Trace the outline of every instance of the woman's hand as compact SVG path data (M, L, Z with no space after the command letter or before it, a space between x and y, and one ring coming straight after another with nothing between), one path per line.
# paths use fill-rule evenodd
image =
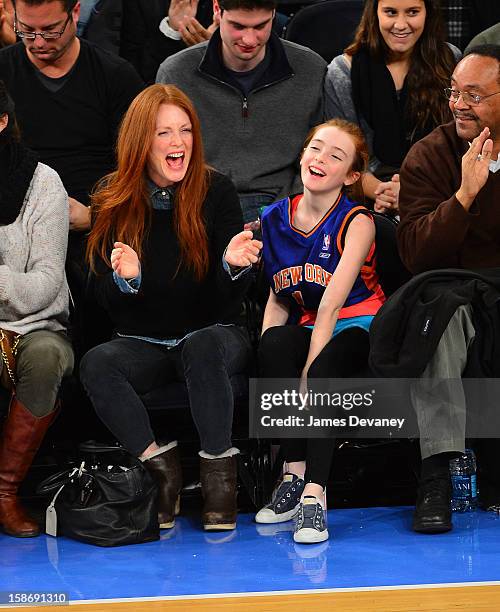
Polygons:
M455 195L464 208L468 210L479 192L487 181L489 174L489 163L491 158L493 146L493 142L490 137L490 130L486 126L479 135L473 140L469 149L464 155L462 159L462 177L461 186Z
M399 174L394 174L389 182L380 182L375 191L375 197L374 211L381 213L397 213L399 210L399 201L400 183Z
M69 224L70 230L79 231L87 231L90 227L90 209L86 206L82 204L74 198L70 197L68 198L69 204Z
M233 237L227 246L224 258L229 265L236 267L246 267L259 261L259 255L263 245L261 241L253 239L253 232L249 230L241 232Z
M121 242L115 242L111 255L111 265L114 271L118 276L127 280L137 277L140 273L140 263L136 252L129 246Z

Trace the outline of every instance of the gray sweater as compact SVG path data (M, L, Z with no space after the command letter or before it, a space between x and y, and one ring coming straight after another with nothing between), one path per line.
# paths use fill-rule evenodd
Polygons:
M46 165L39 163L29 186L20 214L12 224L0 226L0 327L23 334L40 329L56 331L65 329L68 318L69 298L65 272L65 262L69 222L68 196L57 173Z
M296 44L278 39L276 51L282 61L274 62L271 55L271 73L276 74L285 63L290 77L271 79L264 84L259 83L255 90L250 92L246 101L248 110L244 111L245 97L234 85L223 81L224 76L214 48L218 38L212 37L211 41L188 48L168 58L161 64L156 82L175 84L191 98L200 117L207 162L221 172L229 176L235 185L239 195L268 194L277 198L302 190L298 162L304 140L311 127L323 121L323 84L327 63L311 50ZM215 76L203 68L208 64L221 76Z

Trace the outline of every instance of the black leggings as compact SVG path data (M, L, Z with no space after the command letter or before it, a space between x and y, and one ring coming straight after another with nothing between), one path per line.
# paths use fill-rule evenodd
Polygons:
M309 350L312 329L291 325L270 327L262 336L259 348L260 375L265 378L300 378ZM352 378L366 367L369 351L369 336L366 330L358 327L352 327L341 332L328 342L310 366L307 378ZM333 438L296 439L288 438L281 440L281 449L286 462L306 461L305 482L315 483L325 487L329 477L335 443Z

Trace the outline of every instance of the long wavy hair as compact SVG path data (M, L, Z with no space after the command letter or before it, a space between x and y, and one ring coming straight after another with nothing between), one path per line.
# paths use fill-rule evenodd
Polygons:
M317 132L322 128L335 127L342 131L351 137L355 147L355 155L349 171L354 172L364 173L368 167L369 155L369 150L363 133L361 129L358 125L340 118L335 118L327 121L312 128L307 136L303 146L303 151L307 148ZM365 199L364 190L363 192L361 177L351 185L345 185L342 189L354 202L363 203Z
M414 121L416 129L420 130L430 126L434 127L450 120L451 114L448 103L443 94L443 89L448 86L456 63L453 53L446 42L444 24L439 0L423 0L426 10L426 15L424 29L411 54L410 66L407 74L408 100L407 112L409 117ZM352 56L364 48L374 57L388 62L390 55L390 50L384 40L380 30L377 12L379 0L366 0L363 13L352 43L344 50L347 55Z
M172 85L154 84L142 91L132 102L122 121L117 142L117 170L102 178L91 197L92 213L92 226L87 245L87 257L94 272L96 256L100 256L110 266L109 255L113 242L120 241L132 247L141 259L144 238L151 221L151 208L146 180L148 156L152 143L159 109L162 104L171 104L183 110L189 117L192 127L193 144L190 162L183 180L176 185L174 211L174 227L179 242L181 255L179 265L183 264L193 271L199 281L207 274L209 263L208 242L203 215L203 207L209 184L210 169L205 163L199 118L190 99L179 89Z

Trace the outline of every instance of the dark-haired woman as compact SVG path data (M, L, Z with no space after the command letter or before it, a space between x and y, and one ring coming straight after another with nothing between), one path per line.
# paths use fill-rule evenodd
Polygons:
M451 120L448 104L442 90L447 87L456 62L460 59L460 51L445 42L443 24L438 0L367 0L363 14L353 42L342 55L335 57L330 64L325 82L326 117L340 117L359 124L370 146L371 157L368 172L363 175L362 183L365 194L375 202L374 209L380 212L397 212L399 195L399 168L411 145L441 124Z
M161 528L172 528L178 508L181 473L176 441L159 444L140 396L172 379L186 381L192 415L200 437L200 475L204 499L203 520L204 529L234 529L236 522L236 453L231 441L233 398L230 376L246 371L251 351L246 331L238 325L242 299L248 283L245 278L231 278L226 266L245 266L257 261L260 243L249 239L252 232L241 232L243 221L236 191L229 179L205 166L199 120L190 99L174 86L152 85L137 96L126 114L119 133L117 148L118 169L103 180L92 197L93 223L88 242L88 255L95 274L96 297L109 313L115 328L115 338L88 351L81 364L81 379L100 418L120 442L152 472L159 485L159 523Z
M3 355L0 359L0 369L4 386L13 387L9 409L0 439L0 524L6 534L18 537L31 537L39 534L39 527L25 512L18 500L17 491L26 474L50 424L54 420L56 399L62 378L71 373L73 366L73 350L65 332L68 319L68 290L64 269L69 221L68 196L57 173L37 160L35 155L20 142L14 111L14 104L0 80L0 335Z

